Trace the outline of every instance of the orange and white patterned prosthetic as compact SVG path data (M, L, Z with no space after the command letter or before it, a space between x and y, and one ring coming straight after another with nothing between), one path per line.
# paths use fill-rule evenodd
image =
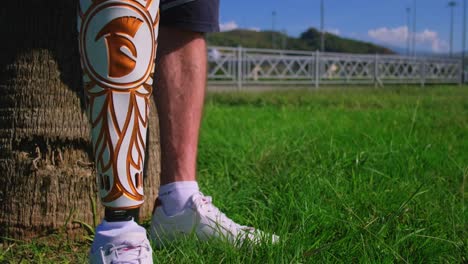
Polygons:
M125 210L139 207L144 202L143 187L143 171L148 121L149 102L152 89L159 20L159 0L80 0L78 17L79 43L83 72L84 88L89 100L88 110L91 126L91 134L97 174L99 193L104 206L114 209Z

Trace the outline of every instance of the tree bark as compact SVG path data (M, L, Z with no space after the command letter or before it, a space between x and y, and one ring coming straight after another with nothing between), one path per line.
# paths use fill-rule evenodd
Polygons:
M0 12L0 34L3 38L0 53L0 236L24 239L64 229L72 235L80 234L82 230L76 220L91 224L103 216L103 209L100 205L97 191L89 133L88 119L85 113L85 100L81 79L78 49L76 18L77 0L16 0L3 3ZM153 102L150 113L150 126L147 159L145 186L145 203L140 212L141 219L150 217L159 182L159 136L156 109ZM97 205L96 216L93 212L93 204Z

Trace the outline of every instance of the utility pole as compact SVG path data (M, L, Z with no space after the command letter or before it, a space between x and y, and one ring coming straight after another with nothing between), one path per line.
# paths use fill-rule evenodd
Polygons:
M320 25L321 31L321 51L324 52L325 50L325 37L324 20L324 8L325 10L324 4L324 0L321 0L321 4L320 8L321 12L321 27Z
M466 40L466 0L463 0L463 22L462 31L463 29L462 36L462 79L462 86L465 82L465 73L464 75L465 69L465 58Z
M411 9L412 8L408 7L406 8L407 22L406 20L407 29L407 34L406 38L407 46L407 50L406 52L407 56L411 56L410 55L411 32L410 26L411 22L410 23L411 15Z
M451 14L450 21L450 45L449 56L452 57L453 55L453 37L454 19L454 8L457 4L457 2L455 1L450 1L448 4L449 9L450 7L450 16Z
M417 36L416 25L417 5L417 1L415 0L413 2L413 22L412 39L412 52L413 56L416 56L416 48L415 50L416 44L416 34Z
M273 11L272 14L272 48L275 49L275 41L276 43L275 36L275 29L276 11Z

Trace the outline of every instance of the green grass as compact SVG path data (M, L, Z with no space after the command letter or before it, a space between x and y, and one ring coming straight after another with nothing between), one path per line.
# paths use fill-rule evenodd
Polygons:
M199 180L204 193L213 196L214 203L237 222L281 235L280 244L235 249L223 243L198 243L194 238L181 241L160 250L155 250L154 258L162 263L373 263L468 263L467 213L465 208L468 174L468 88L439 86L422 89L415 87L372 89L326 89L312 92L302 91L255 93L226 93L210 94L207 98L200 142L198 170ZM87 243L67 240L58 245L48 241L37 240L31 243L16 242L0 250L0 262L16 263L20 260L40 262L81 262L86 259Z

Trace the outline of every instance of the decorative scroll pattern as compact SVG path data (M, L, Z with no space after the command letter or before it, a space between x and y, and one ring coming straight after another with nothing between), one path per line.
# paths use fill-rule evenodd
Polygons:
M149 105L155 67L156 43L159 21L158 0L112 0L102 1L81 0L78 19L81 60L84 76L84 88L89 99L88 112L92 128L92 141L95 157L98 185L102 202L106 207L125 209L139 207L143 202L143 171L148 123Z

